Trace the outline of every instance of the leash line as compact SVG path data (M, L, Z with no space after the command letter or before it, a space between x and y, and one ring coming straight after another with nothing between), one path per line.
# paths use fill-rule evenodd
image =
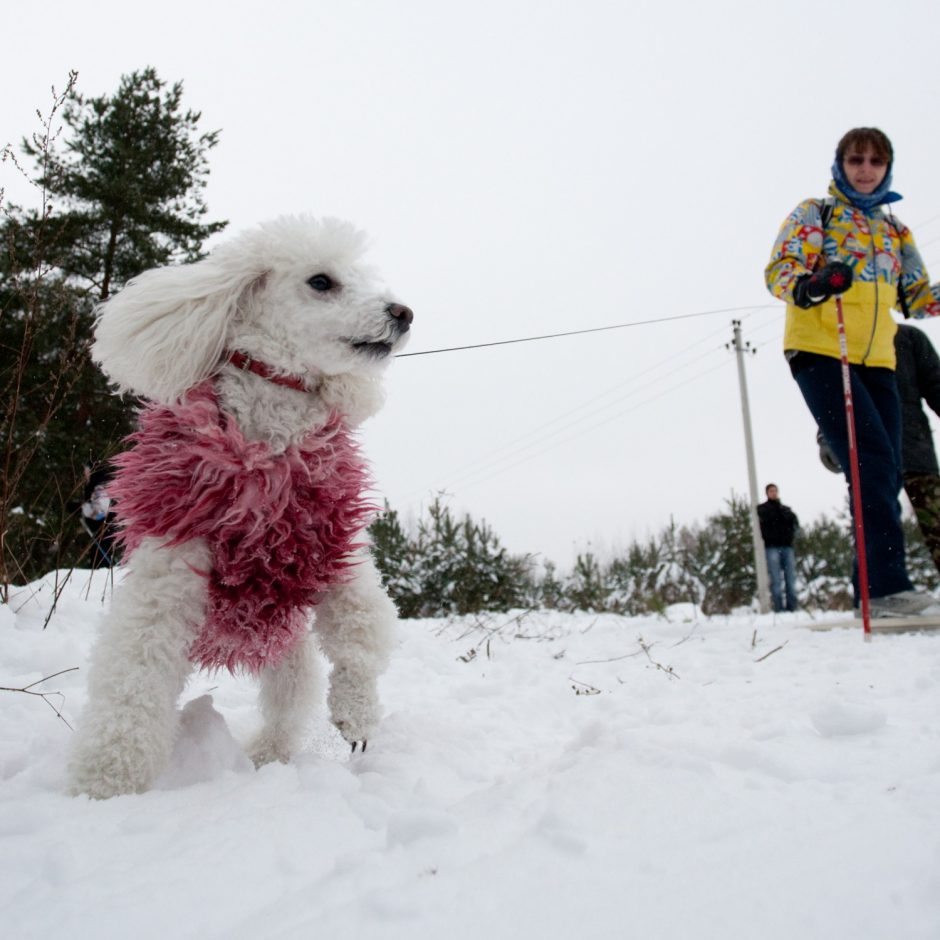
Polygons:
M768 308L777 305L773 304L763 304L710 310L640 321L635 321L600 327L498 341L414 352L397 353L394 358L398 358L468 350L572 336L680 320L719 314Z

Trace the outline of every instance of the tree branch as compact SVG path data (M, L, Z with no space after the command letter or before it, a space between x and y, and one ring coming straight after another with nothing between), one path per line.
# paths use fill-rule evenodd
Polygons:
M33 687L57 677L79 669L79 667L71 667L48 676L22 687L0 687L0 691L19 693L39 697L53 710L58 718L63 721L70 730L74 730L61 712L61 708L56 706L49 698L53 696L59 696L61 700L60 705L64 704L65 698L63 693L58 691L44 692L32 691Z

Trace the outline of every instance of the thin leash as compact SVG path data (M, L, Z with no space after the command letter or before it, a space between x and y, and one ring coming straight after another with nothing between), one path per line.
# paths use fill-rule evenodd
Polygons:
M751 311L773 307L772 303L731 308L723 308L673 316L638 321L634 321L601 327L577 330L498 341L396 354L395 358L399 358L460 351L558 338L608 331L638 326L662 323L725 313L731 313L743 311Z

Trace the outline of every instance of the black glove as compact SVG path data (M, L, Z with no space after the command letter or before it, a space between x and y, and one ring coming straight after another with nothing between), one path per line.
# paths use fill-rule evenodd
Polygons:
M793 299L795 304L802 308L808 308L828 300L831 296L841 294L848 290L852 283L853 277L852 268L843 262L832 262L813 274L800 276L793 289Z
M817 431L817 441L819 448L819 458L823 465L831 472L841 474L842 469L838 459L823 435L821 431Z

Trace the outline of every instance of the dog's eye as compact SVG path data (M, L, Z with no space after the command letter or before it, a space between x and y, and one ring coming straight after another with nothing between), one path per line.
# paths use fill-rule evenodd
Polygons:
M323 273L319 273L309 278L307 282L313 289L319 292L324 292L328 291L334 287L335 283L331 277Z

